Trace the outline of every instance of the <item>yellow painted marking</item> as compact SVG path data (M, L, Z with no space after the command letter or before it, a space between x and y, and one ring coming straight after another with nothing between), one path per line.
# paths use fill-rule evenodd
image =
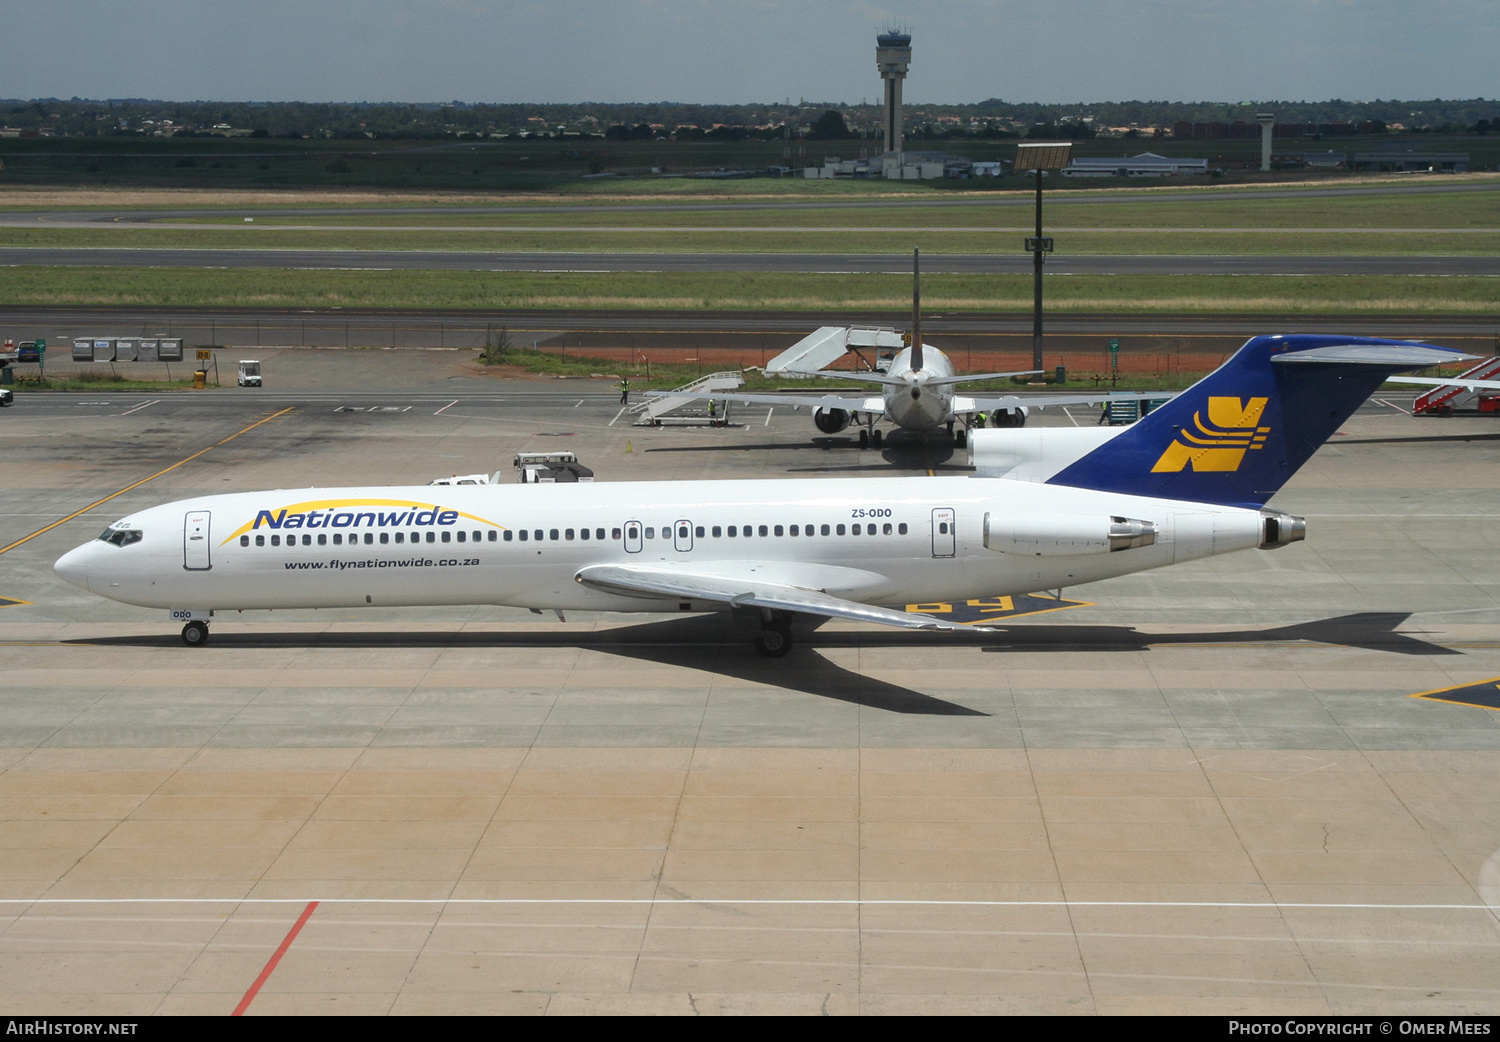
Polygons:
M0 548L0 555L22 544L88 512L101 505L108 502L185 464L271 420L293 411L294 407L287 407L173 464L85 507L72 513L53 523L5 546Z
M1475 702L1436 697L1446 693L1479 688L1486 684L1492 685L1500 695L1500 678L1492 678L1465 684L1453 685L1440 689L1413 694L1409 697L1474 708L1487 709L1491 711L1500 711L1500 706L1490 706Z
M17 606L30 605L33 603L22 600L10 598L0 598L0 607Z

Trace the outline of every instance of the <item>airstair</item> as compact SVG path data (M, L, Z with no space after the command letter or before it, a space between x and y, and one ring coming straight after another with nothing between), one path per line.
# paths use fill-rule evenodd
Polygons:
M659 426L663 417L675 410L693 406L707 407L702 399L673 397L674 394L719 392L735 390L744 385L743 377L739 371L724 371L703 376L670 392L654 394L629 407L626 411L635 417L634 425Z
M1435 387L1416 397L1413 408L1413 415L1450 416L1455 410L1468 407L1477 400L1480 411L1500 411L1500 406L1487 404L1492 401L1500 402L1500 397L1491 392L1482 390L1471 390L1459 385L1447 385L1440 387ZM1455 379L1494 380L1500 377L1500 356L1481 361Z
M824 368L836 361L849 351L864 348L885 349L891 353L905 346L902 335L893 329L885 328L825 327L819 328L770 360L763 369L767 375L795 375L813 372ZM875 368L883 368L877 361Z

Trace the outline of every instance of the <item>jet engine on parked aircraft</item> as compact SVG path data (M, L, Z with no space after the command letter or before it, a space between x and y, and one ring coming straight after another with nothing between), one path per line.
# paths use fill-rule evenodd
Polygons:
M841 432L849 426L851 419L851 412L841 409L820 407L814 410L813 417L816 426L824 434L835 434Z

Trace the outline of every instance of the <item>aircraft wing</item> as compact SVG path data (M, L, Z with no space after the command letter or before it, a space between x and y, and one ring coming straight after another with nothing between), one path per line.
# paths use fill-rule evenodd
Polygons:
M1175 397L1177 392L1137 391L1119 391L1072 395L1033 395L965 396L955 397L953 411L958 414L999 409L1008 410L1023 407L1029 410L1042 410L1048 407L1074 405L1102 404L1112 401L1165 400Z
M799 394L751 394L708 392L669 392L661 396L686 400L710 400L740 404L836 409L883 414L886 408L882 397Z
M586 586L612 593L673 599L715 601L734 607L761 608L849 619L905 628L931 630L953 630L959 627L926 616L865 604L833 596L821 591L765 581L691 572L672 568L606 565L584 567L576 574L576 581Z

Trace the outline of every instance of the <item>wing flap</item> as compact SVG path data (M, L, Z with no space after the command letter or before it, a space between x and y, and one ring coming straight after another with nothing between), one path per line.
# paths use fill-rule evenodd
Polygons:
M812 614L912 629L953 630L957 627L926 616L855 602L819 591L785 584L660 568L610 565L595 565L582 568L575 577L576 581L591 588L624 595L714 601L733 607L758 608Z

